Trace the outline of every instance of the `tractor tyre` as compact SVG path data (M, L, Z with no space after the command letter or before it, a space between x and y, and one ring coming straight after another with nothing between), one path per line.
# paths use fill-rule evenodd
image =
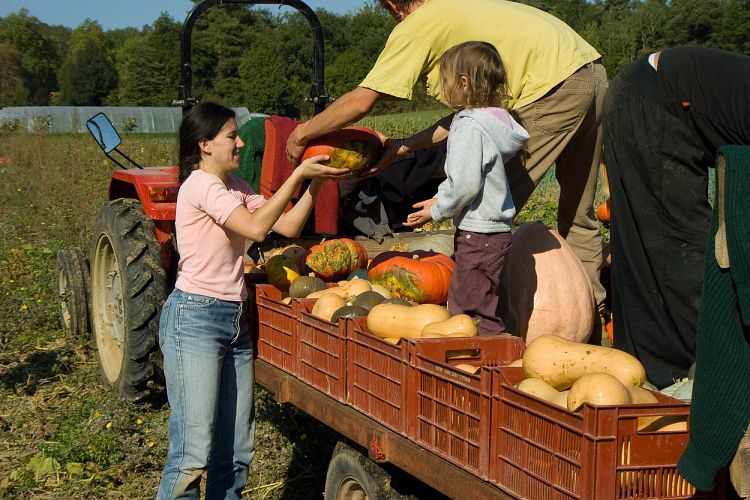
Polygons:
M68 247L58 252L57 259L58 276L57 281L57 289L60 306L60 318L62 327L68 330L74 335L87 334L90 328L88 299L89 295L89 272L88 265L80 249L76 247Z
M119 392L124 399L131 402L141 402L155 396L163 390L162 358L158 343L159 318L166 295L166 275L160 255L160 245L157 239L153 221L144 214L141 204L135 199L118 199L101 206L94 224L91 272L91 325L96 340L99 363L105 381Z

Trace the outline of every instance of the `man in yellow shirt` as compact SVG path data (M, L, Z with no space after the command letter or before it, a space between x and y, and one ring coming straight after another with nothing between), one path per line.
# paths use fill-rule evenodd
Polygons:
M521 209L545 173L554 163L561 190L558 208L558 229L582 261L594 287L597 304L601 304L606 295L600 282L601 243L593 208L597 174L601 156L601 108L607 85L606 71L600 61L600 54L565 23L551 15L524 4L503 0L380 0L381 4L398 22L371 71L358 87L340 97L324 111L296 128L287 142L287 156L293 164L297 163L308 141L349 125L368 115L380 98L389 96L411 99L413 87L419 79L425 79L428 94L444 104L440 86L438 60L447 49L465 41L478 40L494 44L507 69L509 100L506 105L530 135L524 158L506 165L512 196L517 210ZM386 140L386 152L375 169L384 169L399 155L433 146L447 139L452 114L425 130L407 138Z

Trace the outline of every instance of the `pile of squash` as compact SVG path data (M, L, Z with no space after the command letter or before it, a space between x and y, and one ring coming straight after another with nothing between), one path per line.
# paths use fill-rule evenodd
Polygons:
M646 380L645 369L638 359L623 351L607 347L573 342L554 335L542 335L529 343L522 359L513 364L522 366L526 379L515 385L517 389L574 412L579 410L584 403L595 405L653 404L659 402L654 393L641 387ZM639 418L638 430L669 431L686 430L686 422L662 417Z
M288 304L292 299L316 299L310 314L335 324L339 318L366 316L368 329L374 335L394 343L403 338L425 338L470 337L478 335L476 325L470 316L463 314L452 316L444 305L454 266L453 261L443 253L428 251L398 252L392 251L382 253L369 262L364 248L352 239L343 238L321 242L308 250L296 245L291 245L278 250L266 262L265 271L270 283L289 290L283 301Z
M336 322L341 318L366 316L368 329L372 335L396 344L401 338L429 338L470 337L478 335L476 325L472 318L464 314L451 316L445 306L434 304L417 304L400 297L393 297L389 291L381 285L356 277L350 280L343 280L333 285L311 276L302 276L292 282L289 290L290 298L316 299L310 314L326 321Z

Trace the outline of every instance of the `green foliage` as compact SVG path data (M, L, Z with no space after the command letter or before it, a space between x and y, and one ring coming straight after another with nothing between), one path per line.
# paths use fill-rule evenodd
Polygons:
M126 38L123 44L117 49L115 57L117 71L119 75L119 85L109 99L109 103L125 106L169 106L177 96L179 77L179 41L180 23L174 21L166 14L162 14L152 25L145 28L142 33L136 33Z
M101 28L97 23L87 20L77 29L73 33L69 49L69 54L65 59L58 74L61 101L66 104L79 106L84 105L100 105L104 103L105 99L117 83L117 74L113 62L108 54L106 43Z
M11 46L22 55L22 65L28 92L30 104L44 105L49 101L49 92L56 88L56 82L55 73L60 64L61 58L59 50L54 42L45 33L47 26L35 17L29 15L27 10L21 9L18 13L9 15L4 18L0 18L0 42Z
M176 98L179 81L179 39L181 24L164 13L149 26L104 31L89 19L74 31L62 26L48 26L23 10L0 19L0 105L80 103L147 106L168 105ZM196 94L201 99L213 99L235 106L246 106L252 111L279 113L295 117L309 117L313 106L305 100L313 80L313 49L309 26L302 15L291 10L250 9L241 5L223 4L210 9L197 22L193 31L193 75ZM750 55L750 0L520 0L548 12L567 23L600 52L610 77L614 77L623 66L645 53L681 44L712 46ZM372 66L396 23L375 1L353 13L338 15L321 8L318 13L324 36L326 81L331 96L336 99L359 84ZM412 101L383 99L377 103L374 114L387 114L439 108L426 94L423 84L417 84ZM112 60L118 75L111 75ZM84 71L88 65L98 71Z
M28 98L28 91L25 86L22 63L22 54L8 44L0 44L0 106L7 106L22 105Z

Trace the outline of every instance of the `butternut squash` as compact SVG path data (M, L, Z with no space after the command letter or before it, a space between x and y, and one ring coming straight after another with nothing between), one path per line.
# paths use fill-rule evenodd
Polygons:
M626 386L631 398L631 404L647 404L658 403L658 399L656 397L652 392L645 389L641 387L630 386Z
M367 327L373 335L382 338L394 337L409 338L420 338L424 327L431 323L447 320L451 315L445 307L432 304L425 304L414 306L408 306L386 303L382 303L373 307L367 317Z
M344 298L352 297L371 290L370 284L367 280L355 279L350 281L344 280L338 282L337 286L335 286L314 292L306 296L306 298L316 299L329 294L334 294Z
M564 391L558 392L557 396L553 402L559 406L560 406L567 409L567 400L570 390L566 390Z
M523 360L524 359L520 358L513 361L507 365L505 366L512 367L522 367L523 365Z
M558 397L560 393L546 382L538 378L527 378L517 384L516 388L521 391L532 395L549 402L556 403Z
M582 376L573 384L567 398L567 408L571 411L576 411L582 405L587 402L594 405L616 405L629 404L631 401L629 392L623 384L618 379L611 375L604 373L591 373Z
M428 324L424 327L421 333L421 338L435 338L458 337L472 337L477 336L477 329L476 324L472 318L465 314L458 314L444 321L440 321Z
M686 418L685 416L677 416L663 415L665 416L649 417L642 417L638 419L638 430L642 432L683 432L688 430Z
M370 283L366 280L356 278L350 281L348 280L339 281L338 283L339 287L343 289L346 293L347 297L351 296L355 296L368 291L372 290Z
M318 299L326 295L331 295L329 294L337 295L343 298L347 298L347 291L339 286L335 286L333 287L311 293L305 297L308 299Z
M371 282L371 289L376 292L383 296L384 298L388 299L392 298L392 296L390 292L383 286L379 284L372 284Z
M480 367L467 364L458 364L453 367L471 374L476 374L480 369Z
M314 305L311 314L326 321L330 321L335 311L342 307L346 306L346 302L345 299L335 294L328 294L319 298Z
M626 386L641 386L645 380L646 376L644 367L635 357L623 351L606 347L574 342L552 335L544 335L532 341L528 346L523 356L523 369L527 377L541 378L558 390L566 389L584 375L594 373L606 373L615 377Z

